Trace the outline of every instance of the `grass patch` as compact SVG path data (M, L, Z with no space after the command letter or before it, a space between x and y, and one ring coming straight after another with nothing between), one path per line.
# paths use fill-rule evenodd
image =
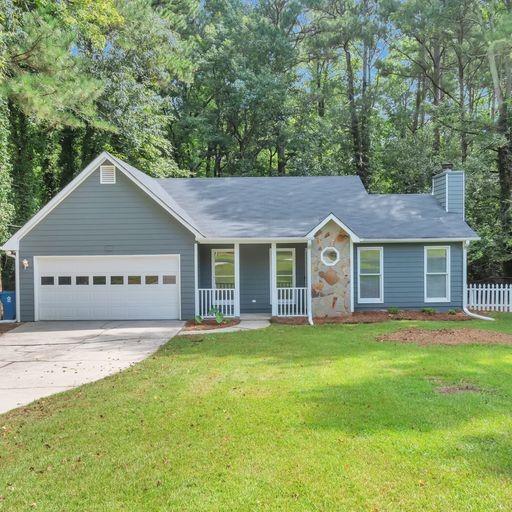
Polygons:
M179 336L146 361L112 377L38 402L0 417L0 510L97 511L113 510L240 511L269 510L482 511L505 510L512 499L512 371L512 346L442 346L376 342L375 338L404 327L443 328L444 323L407 321L364 325L337 325L316 327L276 325L264 330L204 336L201 343ZM512 333L512 315L501 314L496 323L473 321L470 327ZM472 393L437 393L440 381L444 386L471 385Z

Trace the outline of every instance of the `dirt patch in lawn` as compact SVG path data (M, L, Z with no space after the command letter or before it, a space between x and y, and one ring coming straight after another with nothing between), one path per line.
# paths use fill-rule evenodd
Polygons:
M379 337L377 341L386 341L406 343L412 343L420 345L455 345L478 344L494 344L507 345L512 344L512 335L500 332L477 329L465 328L445 328L436 330L432 330L417 328L408 328Z
M240 319L232 319L224 320L220 325L213 319L203 320L202 324L197 324L192 319L185 324L184 331L196 331L200 332L201 331L217 329L229 327L237 325L240 323Z
M436 392L443 394L453 394L470 392L479 393L483 391L482 389L474 385L470 384L459 384L457 385L453 385L441 386L436 388Z
M20 323L0 323L0 335L21 325Z
M462 312L451 313L427 313L419 311L401 311L397 313L389 313L385 311L369 311L367 312L356 312L351 314L338 317L314 317L314 323L319 325L326 324L361 324L375 323L393 320L421 320L444 321L461 321L473 320ZM303 317L274 317L270 320L274 323L293 325L303 325L308 323L307 318Z

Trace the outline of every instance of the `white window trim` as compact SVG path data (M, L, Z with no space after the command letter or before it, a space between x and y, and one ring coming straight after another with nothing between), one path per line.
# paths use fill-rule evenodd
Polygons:
M270 271L270 302L272 306L274 302L274 288L277 289L277 267L274 272L272 260L272 248L269 249ZM277 266L277 253L280 251L292 251L293 255L293 265L292 288L296 288L296 252L295 248L289 247L290 248L282 247L280 248L276 248L276 268Z
M234 248L212 248L211 251L211 287L216 290L215 280L216 282L215 275L215 255L220 252L226 252L233 253L233 257L235 256L234 252ZM235 284L233 288L234 290L236 286L236 275L235 277L236 271L234 267L234 272L233 276L235 280Z
M100 165L100 184L116 184L116 167L113 165ZM112 181L104 178L104 171L113 172L113 179Z
M333 246L328 246L323 249L320 256L323 264L329 267L334 266L340 261L340 254L338 250L338 249ZM333 251L336 253L336 257L335 261L331 262L326 261L324 258L327 251Z
M276 251L276 270L275 274L276 278L276 282L275 284L277 288L278 275L277 266L277 254L280 252L292 252L292 288L296 287L296 255L295 248L277 248Z
M357 289L358 299L358 303L365 304L376 304L384 302L384 271L383 250L382 246L366 246L362 247L357 247L357 258L358 284ZM380 270L379 274L363 274L366 275L380 275L380 298L361 298L360 292L361 274L361 252L367 250L378 250L380 258Z
M450 246L424 246L424 303L446 303L451 301L451 291L450 287L451 279L451 261ZM431 298L427 297L427 267L428 251L431 249L442 249L446 250L446 273L442 273L436 272L432 273L428 273L428 275L446 275L446 297L435 298Z

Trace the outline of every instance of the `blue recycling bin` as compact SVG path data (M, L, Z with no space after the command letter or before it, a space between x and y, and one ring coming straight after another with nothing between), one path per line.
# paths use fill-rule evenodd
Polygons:
M7 291L3 292L0 292L0 301L3 306L3 320L14 320L16 317L15 294L15 292L11 291Z

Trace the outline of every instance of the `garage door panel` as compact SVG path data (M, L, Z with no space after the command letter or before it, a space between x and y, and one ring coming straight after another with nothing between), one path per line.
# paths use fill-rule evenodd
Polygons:
M175 255L157 256L136 256L38 257L36 265L36 298L39 320L67 320L82 319L86 320L135 319L179 319L179 256ZM121 279L123 284L111 284Z

